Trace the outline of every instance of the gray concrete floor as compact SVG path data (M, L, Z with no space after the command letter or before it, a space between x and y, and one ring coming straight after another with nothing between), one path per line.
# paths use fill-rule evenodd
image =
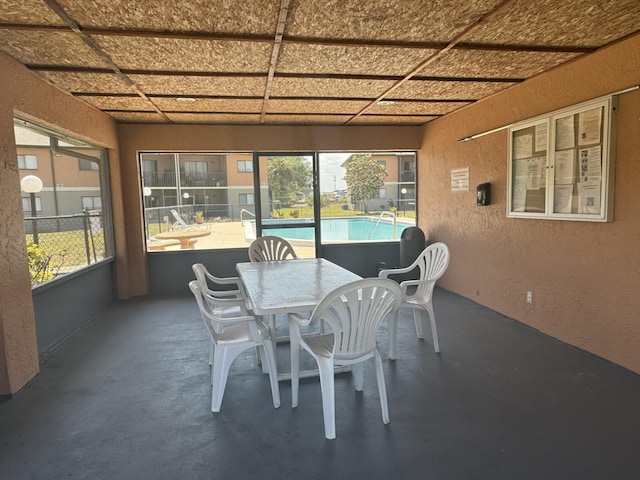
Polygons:
M391 423L383 425L372 364L365 369L365 392L355 393L348 373L336 377L337 440L324 439L320 391L317 378L301 382L299 408L290 409L290 384L281 382L282 407L273 409L267 376L260 373L251 350L234 363L220 414L210 413L208 340L193 298L137 299L119 303L81 331L44 363L37 378L11 399L0 404L0 478L8 480L33 479L273 479L290 478L313 479L640 479L640 376L550 338L454 294L437 289L435 303L442 353L434 354L431 339L417 340L409 314L399 332L398 360L387 360L386 330L380 331L380 349L384 359ZM280 349L280 369L288 367L287 349Z

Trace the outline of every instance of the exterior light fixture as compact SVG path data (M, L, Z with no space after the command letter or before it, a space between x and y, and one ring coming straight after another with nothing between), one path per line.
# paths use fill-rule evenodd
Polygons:
M36 216L37 216L36 199L36 194L42 191L43 187L43 183L41 179L34 175L27 175L20 180L21 189L30 195L31 209L32 225L33 243L39 244L38 232Z
M191 97L180 97L176 98L176 101L180 103L190 104L196 102L196 99Z
M395 102L391 100L381 100L377 102L378 107L379 106L387 106L394 105Z

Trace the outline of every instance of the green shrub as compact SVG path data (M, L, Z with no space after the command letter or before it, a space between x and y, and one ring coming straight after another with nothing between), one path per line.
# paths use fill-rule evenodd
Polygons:
M27 244L27 249L31 282L34 286L52 279L54 276L53 270L57 267L51 263L51 256L39 245L32 242Z

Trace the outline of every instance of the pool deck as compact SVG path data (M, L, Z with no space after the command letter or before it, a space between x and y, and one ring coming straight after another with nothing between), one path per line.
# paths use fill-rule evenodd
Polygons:
M204 237L198 238L195 244L195 249L243 248L248 247L252 239L245 240L244 229L241 222L212 222L207 224L210 228L211 234ZM305 258L311 258L315 257L315 249L305 241L300 241L292 240L291 242L298 256ZM414 222L413 218L396 217L398 222ZM171 251L180 250L180 245L167 247L165 251Z

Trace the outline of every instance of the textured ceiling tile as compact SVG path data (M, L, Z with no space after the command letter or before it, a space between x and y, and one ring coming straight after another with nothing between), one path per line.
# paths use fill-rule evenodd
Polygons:
M80 98L103 110L119 110L142 111L154 111L154 107L149 101L137 96L125 97L93 96L77 95L76 98Z
M152 98L153 103L163 111L195 112L214 112L219 113L223 112L244 113L261 113L262 103L262 99L219 99L197 98L195 102L186 104L177 101L176 98Z
M167 112L166 114L169 119L177 123L191 123L214 124L260 124L260 115L256 114L221 114L199 113L175 113Z
M63 21L41 0L2 0L0 11L0 22L5 23L27 24L40 25L64 25Z
M62 66L73 66L105 68L106 66L102 59L73 32L49 32L30 30L14 30L0 29L0 49L24 64L36 64Z
M166 123L166 119L157 113L151 112L107 112L109 115L119 122L134 123Z
M478 43L596 47L613 41L638 30L640 26L640 0L538 0L533 3L529 2L512 2L505 11L478 29L465 41Z
M266 86L266 77L216 77L196 76L142 75L133 74L129 77L147 94L154 94L184 96L195 95L228 96L263 96Z
M274 124L289 125L293 124L314 125L342 125L352 117L349 115L299 115L270 114L265 116L265 124Z
M441 115L449 113L462 107L470 104L470 102L406 102L396 102L391 105L375 105L365 113L369 114L392 115L396 114L409 115L413 114L426 115Z
M473 78L527 78L572 59L579 55L575 53L526 52L473 50L451 50L419 72L420 76L462 77Z
M62 89L69 92L86 93L98 93L102 92L109 93L127 93L131 94L135 93L131 86L114 73L90 73L68 72L42 71L40 75Z
M272 47L270 43L264 42L254 42L199 40L97 35L93 36L99 44L121 69L157 70L164 71L196 71L235 72L264 72L268 70Z
M362 98L376 98L394 85L396 82L392 80L345 79L311 78L295 78L275 77L271 94L272 97L340 97L347 98L355 96Z
M388 98L409 99L432 99L437 100L444 99L451 100L455 99L476 100L495 93L515 84L514 82L477 82L455 81L439 81L419 80L415 78L405 83L393 91Z
M85 27L167 31L188 31L226 33L236 33L274 35L280 0L257 0L230 2L226 0L59 0L59 2L76 22Z
M429 56L433 54L435 50L406 48L362 46L310 45L290 43L282 46L276 72L281 73L323 73L365 75L389 75L400 76L407 73Z
M286 100L270 99L268 104L267 113L318 113L341 114L356 114L369 103L366 101L326 100Z
M503 0L437 0L429 2L410 0L293 0L284 36L353 39L410 41L419 42L448 42L476 20L499 4Z
M421 125L439 117L433 116L398 116L376 115L363 115L350 122L350 125L383 125L387 124L402 125Z

